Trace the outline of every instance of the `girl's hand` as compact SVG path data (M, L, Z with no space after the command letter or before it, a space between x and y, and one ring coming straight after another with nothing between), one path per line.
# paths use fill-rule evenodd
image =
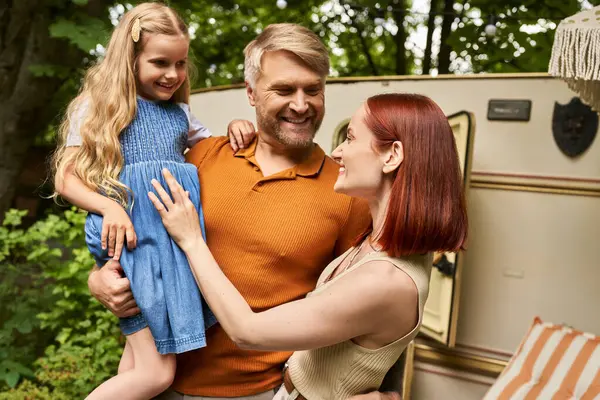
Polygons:
M108 255L115 260L119 260L123 249L123 245L126 239L128 249L132 249L136 247L137 243L137 237L130 219L127 213L119 204L113 202L110 206L102 212L103 218L101 237L101 244L103 249L108 248Z
M185 192L181 186L167 169L163 169L163 175L173 196L173 200L164 189L159 182L153 179L152 184L158 194L159 198L153 193L149 191L148 195L159 214L165 227L175 242L185 251L191 247L199 240L203 240L201 232L198 214L194 205L189 198L189 193Z
M252 140L256 134L256 130L252 122L245 120L232 120L229 124L227 129L230 142L232 148L235 153L240 149L246 148L247 146Z

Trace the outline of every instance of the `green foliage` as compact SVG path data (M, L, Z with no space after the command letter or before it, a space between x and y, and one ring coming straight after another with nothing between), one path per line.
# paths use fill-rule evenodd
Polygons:
M85 52L95 49L97 45L106 41L107 33L105 30L107 23L97 18L91 18L84 15L76 15L79 17L74 20L70 19L60 18L50 26L50 36L56 38L61 38L69 40L71 44Z
M332 71L334 75L345 76L378 75L394 74L397 68L395 56L396 50L395 36L388 30L374 23L374 19L380 15L373 12L378 1L374 0L346 3L360 3L360 6L350 6L342 7L337 1L311 0L288 0L286 9L277 8L275 1L264 2L260 4L252 0L205 2L190 0L179 0L170 2L186 18L194 33L195 38L191 41L191 49L198 72L197 87L211 86L243 82L243 49L261 30L271 23L288 22L301 24L316 32L330 49ZM412 52L406 52L410 71L412 67ZM414 30L414 21L410 21L405 29ZM384 15L393 26L392 13Z
M427 24L427 15L401 11L410 9L412 1L402 0L387 3L376 0L349 1L289 0L284 10L277 9L275 1L259 4L251 0L209 2L190 0L178 0L170 3L186 17L195 34L191 47L198 73L196 85L200 87L243 82L243 47L269 24L283 21L298 23L308 27L320 35L330 50L333 75L341 76L392 75L404 70L408 74L419 72L424 48L420 48L410 39L405 41L397 39L402 31L407 37ZM454 2L455 16L446 16L454 22L448 41L452 49L451 72L546 72L551 52L554 30L559 19L577 12L582 8L580 0L555 1L515 0L500 2L489 0L461 0ZM483 31L490 15L497 16L498 33L493 37L487 37ZM435 62L440 42L436 39L433 57ZM438 31L443 17L439 16L436 23ZM398 52L403 52L405 57L398 57Z
M547 72L553 41L555 28L560 19L580 11L581 5L579 0L548 0L544 1L532 0L509 0L501 2L486 0L469 0L460 7L459 16L463 18L449 38L449 41L458 58L458 62L465 61L471 64L473 72ZM498 18L496 35L489 37L484 34L484 28L490 15ZM481 20L472 17L481 15Z
M29 380L25 380L18 388L13 388L4 392L0 392L0 400L29 400L33 399L38 400L68 400L68 397L55 393L51 393L47 387L37 385Z
M9 387L13 389L0 395L0 399L43 398L64 399L82 398L101 382L115 373L121 353L122 346L116 318L88 294L87 275L94 262L84 243L84 231L85 213L69 210L62 215L51 215L26 229L21 229L21 221L27 212L10 210L6 215L0 231L0 321L0 377L3 381L0 390ZM15 389L15 385L23 378L28 379Z
M35 77L45 77L65 79L69 77L70 70L64 66L49 64L37 64L29 66L29 70Z
M114 2L105 0L97 0L92 4L88 4L88 0L45 0L43 5L55 18L48 28L48 37L60 41L67 41L71 46L71 52L76 56L70 55L60 59L46 62L41 61L37 64L27 66L28 70L37 78L44 78L58 81L61 85L59 90L52 94L48 102L57 114L63 110L79 89L85 69L97 60L96 48L100 44L105 44L112 28L107 7ZM38 131L35 138L36 144L49 143L53 145L56 141L55 129L50 128ZM97 14L105 10L105 15L100 18L86 14L92 7ZM60 114L49 122L50 126L58 124Z

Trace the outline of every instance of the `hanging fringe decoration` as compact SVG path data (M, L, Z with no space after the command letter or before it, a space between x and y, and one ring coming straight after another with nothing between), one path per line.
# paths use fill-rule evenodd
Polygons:
M578 93L581 100L597 112L600 112L600 6L579 13L560 22L556 30L549 67L549 73L566 81L570 89Z

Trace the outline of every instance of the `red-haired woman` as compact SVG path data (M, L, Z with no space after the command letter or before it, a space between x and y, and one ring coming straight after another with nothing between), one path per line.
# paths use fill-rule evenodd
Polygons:
M260 312L254 312L220 269L203 241L195 210L178 184L169 174L165 174L173 196L173 202L160 186L155 186L167 209L154 195L150 195L169 232L185 252L204 296L226 332L239 347L260 350L294 350L284 377L285 384L276 395L276 399L343 399L377 389L386 373L419 330L428 290L433 251L456 251L463 248L467 235L467 219L458 157L452 131L442 110L428 97L412 94L384 94L369 98L354 114L348 128L348 138L332 154L341 167L334 187L334 191L366 199L369 203L373 222L372 229L357 240L356 245L325 268L314 291L305 298Z

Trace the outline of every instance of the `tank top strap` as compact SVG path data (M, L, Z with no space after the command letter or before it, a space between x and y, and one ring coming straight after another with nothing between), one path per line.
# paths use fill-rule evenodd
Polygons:
M415 271L419 276L423 265L427 270L427 265L432 264L432 254L430 253L419 255L414 255L398 258L389 256L382 252L374 252L367 255L350 267L335 277L343 276L346 273L351 271L369 262L376 261L385 261L389 262L399 269L410 275L414 279ZM429 281L429 271L425 271L427 276L425 280ZM417 278L420 280L421 277Z

